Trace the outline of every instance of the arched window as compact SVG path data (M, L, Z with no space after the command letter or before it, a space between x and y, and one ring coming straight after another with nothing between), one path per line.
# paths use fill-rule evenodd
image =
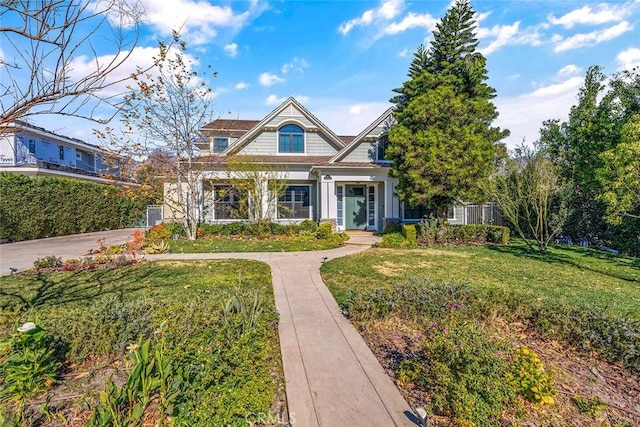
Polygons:
M305 153L304 144L304 130L299 126L292 124L282 126L279 130L279 144L278 153Z

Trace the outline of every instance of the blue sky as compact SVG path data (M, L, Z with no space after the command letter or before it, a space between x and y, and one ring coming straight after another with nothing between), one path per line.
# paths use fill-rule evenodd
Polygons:
M450 5L450 1L289 1L213 2L186 0L142 0L146 18L141 41L129 65L131 69L149 59L159 38L168 38L172 29L181 27L191 54L197 58L197 67L211 66L219 75L208 82L214 91L215 118L261 119L287 97L294 96L323 122L340 135L357 134L391 105L392 89L402 85L416 47L432 40L432 30ZM500 112L497 124L513 133L506 141L510 149L524 140L531 142L536 139L543 120L553 118L565 119L589 66L601 65L607 74L640 65L640 0L610 2L523 0L471 1L477 14L479 49L486 56L490 83L497 91L495 102ZM96 125L67 118L34 116L33 123L93 142L88 131ZM100 54L110 55L110 44L100 44ZM119 72L128 73L126 66Z

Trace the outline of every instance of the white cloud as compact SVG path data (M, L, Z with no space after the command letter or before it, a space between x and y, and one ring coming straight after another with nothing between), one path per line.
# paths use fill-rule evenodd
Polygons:
M259 82L262 86L269 87L275 84L285 82L285 79L277 75L267 72L263 72L265 73L261 73L258 79Z
M576 34L565 39L555 36L552 40L558 43L554 49L556 53L581 47L594 45L616 38L633 29L632 25L625 21L623 21L613 26L608 28L587 33L582 33Z
M573 77L569 79L560 83L557 83L546 86L541 87L535 90L529 94L530 97L537 98L542 98L559 95L578 87L582 84L584 78L578 77Z
M577 66L573 64L570 64L560 69L557 73L558 76L567 76L576 74L581 72L582 68Z
M420 14L409 12L403 19L398 22L392 22L384 29L384 33L388 35L394 35L408 30L412 28L423 28L429 31L434 30L438 20L428 13Z
M619 70L631 70L634 68L640 69L640 48L629 48L621 52L615 57L619 65Z
M520 39L516 37L519 30L520 20L510 25L494 25L491 29L479 28L478 31L478 38L483 38L496 37L488 46L478 50L485 56L494 52L504 45L517 43Z
M239 82L233 87L237 90L244 90L249 88L250 86L250 84L240 81L242 82Z
M271 106L279 105L287 99L287 97L279 97L275 94L271 94L266 98L265 103L266 105ZM299 102L303 104L307 103L311 99L307 96L303 95L298 95L293 97Z
M407 48L405 47L402 51L398 52L397 56L400 57L407 57L407 56L409 52L409 48Z
M291 61L282 65L281 70L282 74L286 74L291 71L296 71L300 73L303 73L305 69L309 67L308 62L303 58L298 57L294 57Z
M266 98L265 103L267 105L271 106L278 105L285 101L287 97L279 97L275 94L271 94Z
M158 52L158 48L154 47L137 47L130 51L122 51L115 55L104 55L96 57L84 55L76 56L71 62L69 68L69 78L76 81L91 74L96 72L96 63L102 68L106 67L109 63L121 61L127 55L129 55L128 59L120 66L108 74L106 82L115 83L101 92L101 96L116 96L122 94L127 90L126 85L131 82L129 78L135 72L138 65L141 69L145 69L153 65L153 57L157 56ZM197 63L195 59L189 55L185 55L188 65Z
M378 102L353 103L353 101L341 99L314 99L313 103L310 107L314 114L318 118L338 135L357 135L361 132L392 105L388 103Z
M235 58L238 54L238 46L236 43L232 43L224 46L223 50L230 56Z
M344 22L338 27L338 31L343 35L347 35L352 30L356 27L361 27L368 26L374 23L383 21L388 21L397 17L404 7L404 0L388 0L381 3L379 7L367 10L359 17Z
M575 105L578 91L584 80L579 77L571 77L565 81L538 88L532 92L512 97L497 97L494 101L500 113L495 125L511 130L511 134L505 141L509 149L513 149L524 141L529 145L539 139L539 131L544 120L554 119L567 120L571 106Z
M396 17L400 13L404 6L404 0L392 0L390 1L386 1L382 4L378 10L378 15L386 19L392 19Z
M591 6L586 5L579 9L574 10L557 18L552 15L548 15L548 21L554 25L560 25L568 29L572 28L575 25L598 25L607 23L623 21L631 12L630 7L631 3L619 5L612 5L601 3L593 10Z
M265 3L254 1L250 2L247 9L240 11L236 11L229 5L222 6L196 0L174 0L170 1L140 0L144 10L145 24L149 25L157 32L164 36L170 35L173 30L179 30L186 40L193 44L198 45L210 43L211 39L216 37L218 28L224 28L237 31L244 27L254 18L258 16L269 6ZM246 3L233 3L237 5Z

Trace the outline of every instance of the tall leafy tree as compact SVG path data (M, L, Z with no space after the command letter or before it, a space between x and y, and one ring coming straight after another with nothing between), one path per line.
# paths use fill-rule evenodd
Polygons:
M393 161L391 172L399 181L397 189L399 197L413 206L427 205L441 212L456 199L479 200L482 196L480 187L506 155L506 149L500 142L509 132L490 125L499 115L491 99L495 97L495 90L487 84L486 59L476 50L478 43L475 34L474 12L467 0L459 0L448 11L434 31L434 38L428 51L421 45L416 52L408 74L410 78L402 87L394 90L399 94L390 101L396 103L395 117L398 123L389 131L390 144L386 155Z
M586 237L592 240L607 242L623 248L635 245L640 254L640 233L632 217L638 214L638 206L625 202L617 206L618 202L628 199L611 185L623 176L620 168L630 167L625 162L628 157L619 155L633 148L633 118L640 113L640 74L636 71L626 71L608 77L598 65L587 69L584 86L579 91L577 104L572 107L567 121L551 120L544 122L539 140L560 167L561 173L571 186L571 196L568 202L571 213L563 230L565 234L575 237ZM624 212L624 218L618 215ZM628 182L623 177L621 182Z

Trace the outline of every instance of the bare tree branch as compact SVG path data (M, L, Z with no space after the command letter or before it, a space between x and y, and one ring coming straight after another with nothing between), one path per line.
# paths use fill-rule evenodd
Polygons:
M153 65L136 69L132 74L116 77L115 72L130 60L139 38L139 27L143 11L137 0L65 1L10 0L0 2L0 33L4 47L4 56L0 61L0 106L2 110L0 124L5 124L24 117L39 114L58 114L84 118L100 123L108 122L117 112L122 94L108 95L105 91L149 70ZM97 37L104 37L103 33L113 35L104 43L113 47L115 54L100 56L94 46ZM93 56L92 68L81 72L75 68L83 55ZM96 113L96 107L107 104L114 107L110 117L100 118Z

